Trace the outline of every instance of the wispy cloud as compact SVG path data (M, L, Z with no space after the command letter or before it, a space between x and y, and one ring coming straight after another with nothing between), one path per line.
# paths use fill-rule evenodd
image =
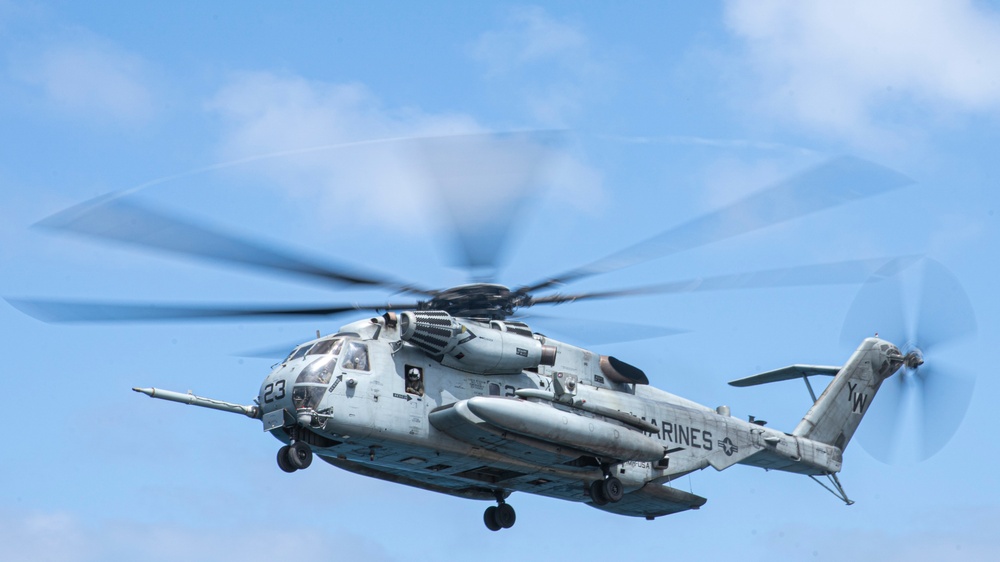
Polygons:
M791 122L813 131L842 137L863 144L894 140L897 135L919 125L956 115L997 115L1000 108L1000 15L995 10L966 0L930 0L916 3L903 0L864 1L856 0L835 3L730 0L725 12L727 25L747 49L740 59L740 73L746 80L741 96L748 97L770 117Z
M442 198L458 205L460 214L468 219L486 218L506 200L545 182L567 201L592 198L599 190L597 177L584 165L567 157L558 158L558 176L537 161L536 146L512 144L485 134L490 129L471 116L458 113L428 113L415 108L388 108L361 83L325 83L293 75L253 72L235 75L209 102L208 110L222 117L225 126L219 156L226 160L271 153L277 157L254 159L241 169L267 179L294 196L312 198L318 206L343 213L348 220L365 220L434 211ZM435 226L424 221L421 229Z
M50 43L23 49L9 57L9 63L12 76L23 84L35 90L39 99L50 108L79 119L111 121L118 123L141 123L151 118L155 112L154 94L150 84L151 69L143 58L91 33L80 31Z
M487 80L509 84L519 101L527 106L532 115L542 123L564 125L582 110L586 99L598 96L607 89L608 67L600 61L582 27L554 17L540 7L523 7L510 10L499 28L482 33L470 48L471 57L484 65Z
M473 46L473 57L486 64L489 74L502 74L515 71L520 67L525 65L578 60L587 56L588 46L587 38L580 29L570 24L556 20L540 7L528 7L511 9L502 28L485 32L480 36Z

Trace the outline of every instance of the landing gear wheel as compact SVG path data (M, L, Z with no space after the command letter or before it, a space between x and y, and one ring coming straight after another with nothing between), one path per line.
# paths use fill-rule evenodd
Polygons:
M496 510L494 513L496 521L502 528L507 529L511 528L514 524L516 520L516 514L514 509L511 505L504 503L496 506Z
M592 499L592 503L598 506L602 506L608 504L608 498L605 496L604 487L605 480L594 480L589 487L589 492Z
M502 528L496 518L497 506L490 506L485 510L484 515L484 522L487 528L492 531L498 531Z
M304 469L310 466L313 456L313 454L310 448L306 443L299 441L288 447L288 458L290 465L297 469Z
M287 473L291 473L297 470L295 466L292 465L289 456L289 446L285 445L279 449L277 455L277 464L281 470Z
M601 487L602 488L603 496L610 502L617 502L621 500L624 494L624 489L622 483L618 478L611 476L604 480Z

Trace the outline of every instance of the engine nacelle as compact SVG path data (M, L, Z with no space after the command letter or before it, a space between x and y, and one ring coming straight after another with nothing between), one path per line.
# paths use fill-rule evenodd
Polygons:
M406 311L398 316L400 338L418 347L447 366L463 371L480 374L514 374L543 365L554 365L557 348L542 344L520 325L508 327L499 321L489 324L455 318L443 311Z

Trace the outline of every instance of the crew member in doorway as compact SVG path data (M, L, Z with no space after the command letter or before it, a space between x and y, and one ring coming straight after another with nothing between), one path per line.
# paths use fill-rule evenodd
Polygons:
M419 396L423 396L424 392L423 377L422 368L407 365L405 369L406 375L406 393L413 394Z

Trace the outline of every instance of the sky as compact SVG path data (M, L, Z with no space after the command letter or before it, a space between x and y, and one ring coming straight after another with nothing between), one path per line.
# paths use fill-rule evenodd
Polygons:
M42 561L351 559L400 560L620 559L637 557L842 560L1000 559L1000 501L992 399L1000 390L988 352L1000 336L997 299L1000 111L1000 4L959 0L804 3L778 0L687 3L214 2L106 3L0 1L0 296L193 303L369 302L386 294L304 282L71 236L34 226L55 213L107 193L123 191L146 204L244 237L436 288L468 282L468 271L455 267L447 224L510 216L512 227L497 281L514 287L583 265L836 156L850 155L891 168L914 180L908 187L580 282L572 290L594 290L842 260L918 255L939 261L959 280L975 312L978 330L940 352L944 369L976 378L974 393L956 435L936 456L922 462L885 463L854 441L845 453L841 482L856 505L846 506L807 478L745 467L697 472L676 485L709 499L703 508L647 522L606 513L581 505L515 493L516 527L494 534L481 525L482 504L372 480L320 465L288 476L275 466L276 441L244 417L147 399L131 387L154 386L250 404L274 360L253 357L255 351L292 346L365 315L295 321L185 322L119 325L43 323L0 301L7 443L0 452L0 559ZM794 363L841 365L857 343L842 342L841 329L861 284L646 296L564 305L543 311L598 333L559 336L642 367L658 388L790 431L810 405L807 391L796 381L745 389L725 382ZM397 162L388 139L524 130L569 132L573 139L560 162L547 168L528 204L512 207L496 193L490 169L464 169L459 181L435 192L413 167ZM677 336L608 343L617 322L677 329ZM460 191L464 212L449 220L449 203Z

